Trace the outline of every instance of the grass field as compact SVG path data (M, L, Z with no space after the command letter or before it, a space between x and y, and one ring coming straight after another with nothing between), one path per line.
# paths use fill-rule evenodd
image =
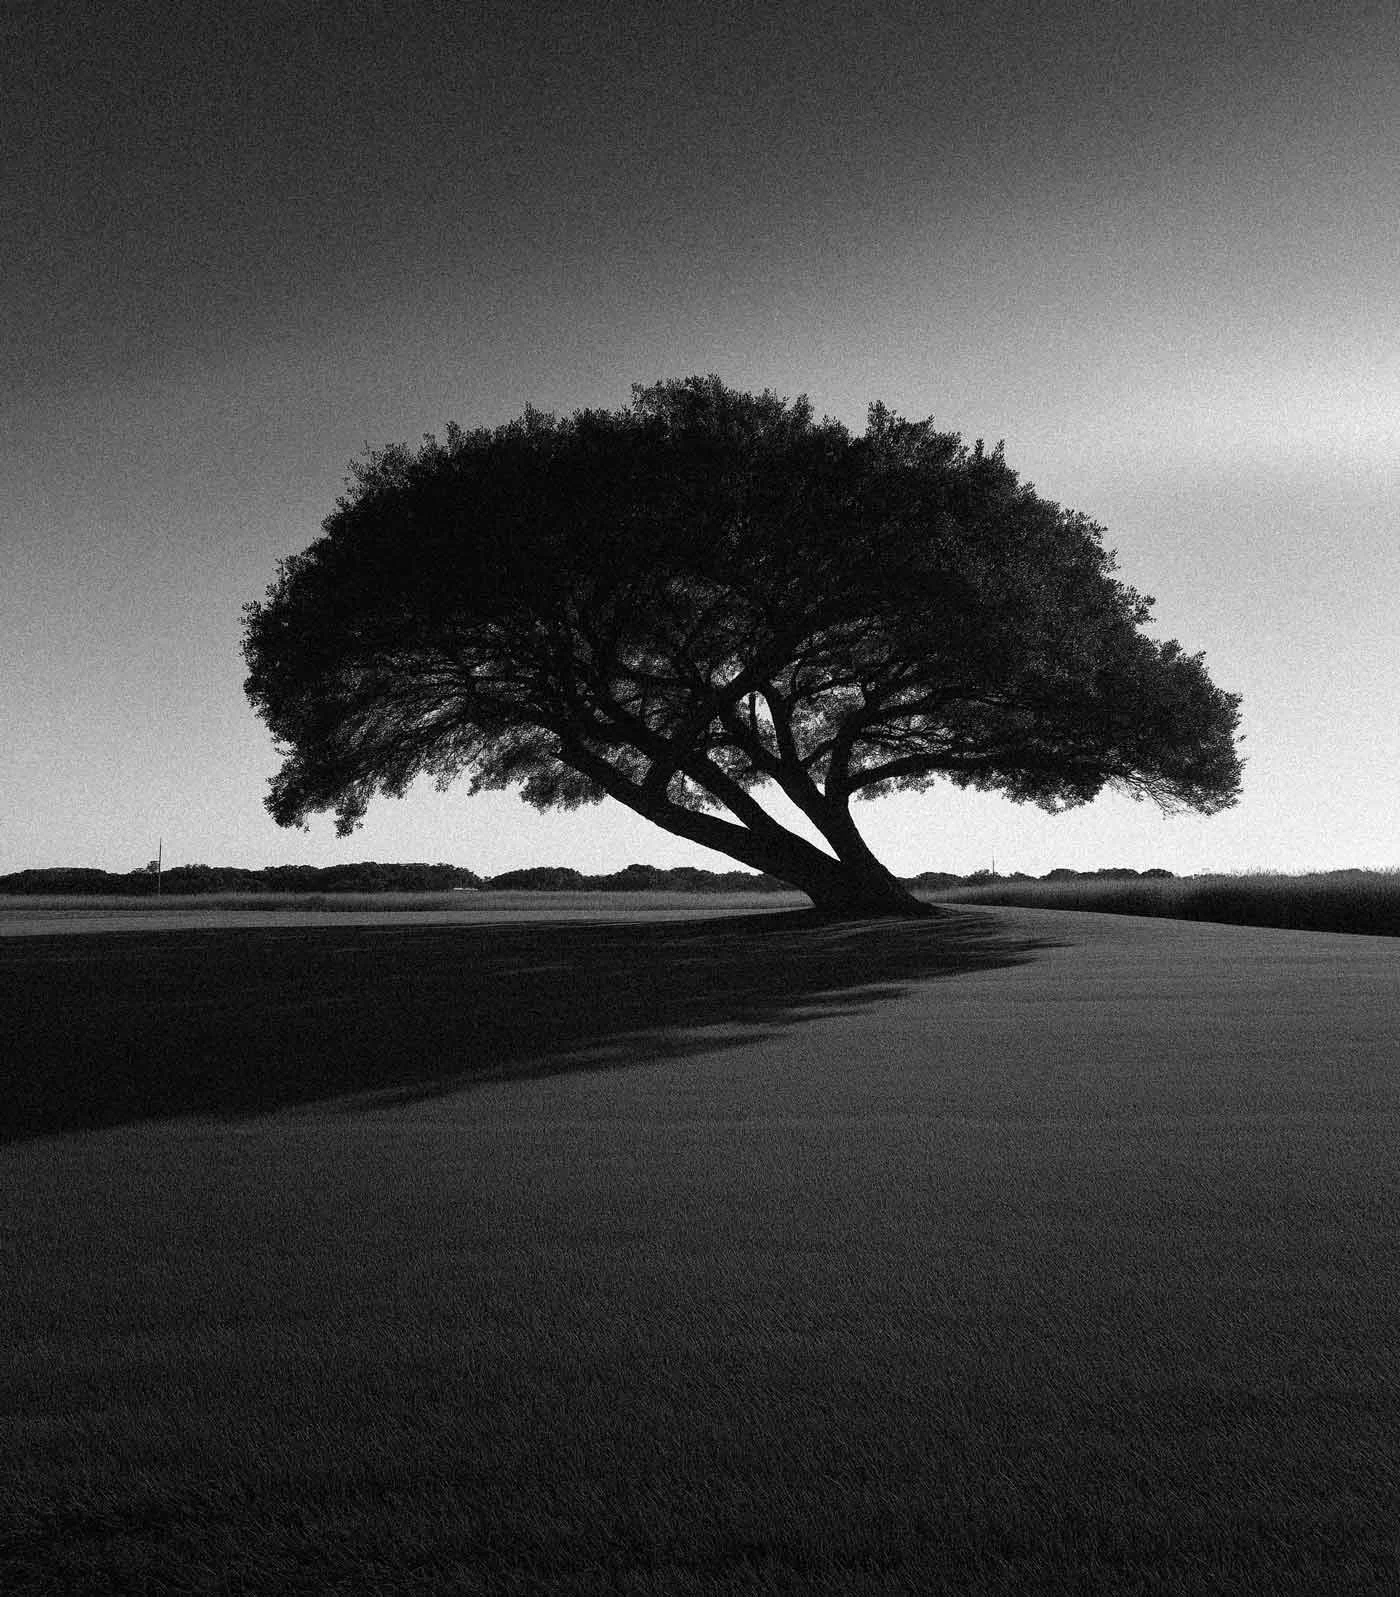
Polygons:
M1400 1590L1400 1076L1400 944L1383 939L996 908L927 923L825 924L793 911L693 919L298 925L8 937L0 942L0 1018L8 1045L0 1219L0 1591L7 1593L514 1593L1379 1594Z

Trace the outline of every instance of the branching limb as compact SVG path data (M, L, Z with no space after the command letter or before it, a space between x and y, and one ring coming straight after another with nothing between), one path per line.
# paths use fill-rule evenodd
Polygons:
M795 860L813 872L829 872L836 862L812 845L781 826L756 805L751 806L760 825L738 824L682 807L630 780L573 735L565 734L559 738L563 760L619 802L676 835L745 862L762 871L781 872Z

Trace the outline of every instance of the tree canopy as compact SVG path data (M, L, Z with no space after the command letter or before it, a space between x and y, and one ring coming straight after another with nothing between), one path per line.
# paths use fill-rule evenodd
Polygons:
M995 451L872 404L863 435L815 415L808 400L734 391L712 376L635 387L628 407L555 417L532 409L505 425L374 450L358 463L316 543L282 561L264 600L245 607L246 690L283 757L266 805L282 826L333 810L340 835L353 831L376 794L400 795L424 773L443 786L465 775L473 792L514 786L539 809L615 799L670 831L800 887L820 906L843 912L913 912L914 900L870 854L851 816L851 802L946 780L1059 810L1115 788L1169 809L1222 810L1239 796L1238 697L1214 687L1199 656L1143 634L1152 601L1114 578L1115 560L1095 522L1037 496ZM828 844L829 853L773 820L754 795L774 783Z

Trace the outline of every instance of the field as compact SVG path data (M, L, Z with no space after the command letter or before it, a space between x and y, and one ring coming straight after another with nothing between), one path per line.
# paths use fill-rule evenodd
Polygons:
M0 1033L6 1040L0 1223L0 1591L11 1594L530 1593L1362 1594L1400 1590L1400 1059L1400 944L1392 939L1021 908L959 909L934 922L827 925L778 901L495 906L409 915L359 910L83 909L9 912L0 946Z
M171 926L219 923L220 912L238 912L240 924L277 924L266 917L385 914L405 912L451 920L513 918L521 913L536 916L694 915L789 910L808 904L801 893L732 893L728 894L498 891L411 893L289 893L122 897L0 896L0 934L21 929L61 930L67 923L84 928L155 925L132 917L162 915ZM936 902L1081 911L1196 920L1214 923L1393 936L1400 935L1400 871L1353 870L1290 875L1264 873L1123 880L1082 878L1063 881L997 881L938 890L920 895Z

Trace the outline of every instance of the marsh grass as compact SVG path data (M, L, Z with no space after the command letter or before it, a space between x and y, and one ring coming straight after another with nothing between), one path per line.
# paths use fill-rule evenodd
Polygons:
M1235 925L1387 936L1400 936L1400 871L1351 870L1295 875L1261 873L1164 879L1102 879L1001 883L947 889L929 897L948 902L1163 917Z

